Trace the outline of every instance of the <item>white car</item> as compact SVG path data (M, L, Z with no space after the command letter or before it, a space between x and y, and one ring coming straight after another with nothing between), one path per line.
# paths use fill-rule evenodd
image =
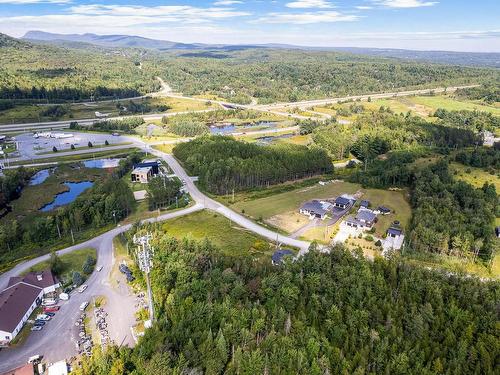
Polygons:
M43 328L43 326L33 326L31 329L31 331L41 331Z
M81 293L83 293L88 287L88 285L84 284L82 285L78 288L78 292Z
M36 319L39 320L48 321L52 318L51 317L45 314L39 314Z
M103 269L103 266L100 266L95 269L99 272Z
M80 310L82 311L86 310L85 309L89 304L89 302L83 302L80 306Z

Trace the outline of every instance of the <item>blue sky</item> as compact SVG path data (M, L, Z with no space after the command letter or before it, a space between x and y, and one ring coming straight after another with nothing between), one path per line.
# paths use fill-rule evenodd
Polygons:
M494 0L316 0L280 0L272 1L250 0L139 0L0 0L0 32L15 36L22 36L27 30L39 30L61 33L127 34L183 42L226 43L283 43L313 46L347 46L436 50L500 52L500 0Z

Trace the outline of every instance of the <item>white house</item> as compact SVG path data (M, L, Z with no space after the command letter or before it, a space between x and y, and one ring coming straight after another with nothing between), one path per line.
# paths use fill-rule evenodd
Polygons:
M4 291L0 292L0 344L6 344L16 337L33 311L41 302L43 295L43 288L34 286L24 282L20 282L6 288Z
M31 272L24 276L14 277L10 278L7 288L0 292L0 344L6 344L15 338L33 311L42 301L43 296L56 291L60 286L59 282L49 269L38 272Z

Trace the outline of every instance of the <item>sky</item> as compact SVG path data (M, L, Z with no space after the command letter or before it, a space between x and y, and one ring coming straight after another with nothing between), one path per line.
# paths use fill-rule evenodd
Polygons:
M500 0L284 0L93 0L0 0L0 32L19 38L31 29L57 33L84 33L137 35L156 39L186 42L233 44L251 44L278 43L308 46L396 48L404 49L491 52L500 52Z

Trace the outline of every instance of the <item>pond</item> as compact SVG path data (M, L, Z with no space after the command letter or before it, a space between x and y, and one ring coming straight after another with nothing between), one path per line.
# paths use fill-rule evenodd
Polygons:
M109 158L107 159L102 159L88 160L83 162L84 166L88 168L100 168L98 169L113 168L118 167L119 163L121 159L117 158Z
M68 182L64 183L69 189L69 191L64 192L57 194L52 202L42 207L39 211L46 212L53 210L58 207L64 206L72 202L87 189L93 186L94 183L90 181L84 181L82 182Z
M237 126L233 124L224 124L219 126L215 125L211 126L210 131L212 135L223 135L232 133L237 132L245 132L246 130L250 130L257 127L265 129L269 129L276 128L277 124L276 122L269 122L263 121L261 122L253 123Z
M33 186L41 184L50 176L53 171L53 169L46 169L38 171L35 175L34 174L31 178L29 184L31 186Z

